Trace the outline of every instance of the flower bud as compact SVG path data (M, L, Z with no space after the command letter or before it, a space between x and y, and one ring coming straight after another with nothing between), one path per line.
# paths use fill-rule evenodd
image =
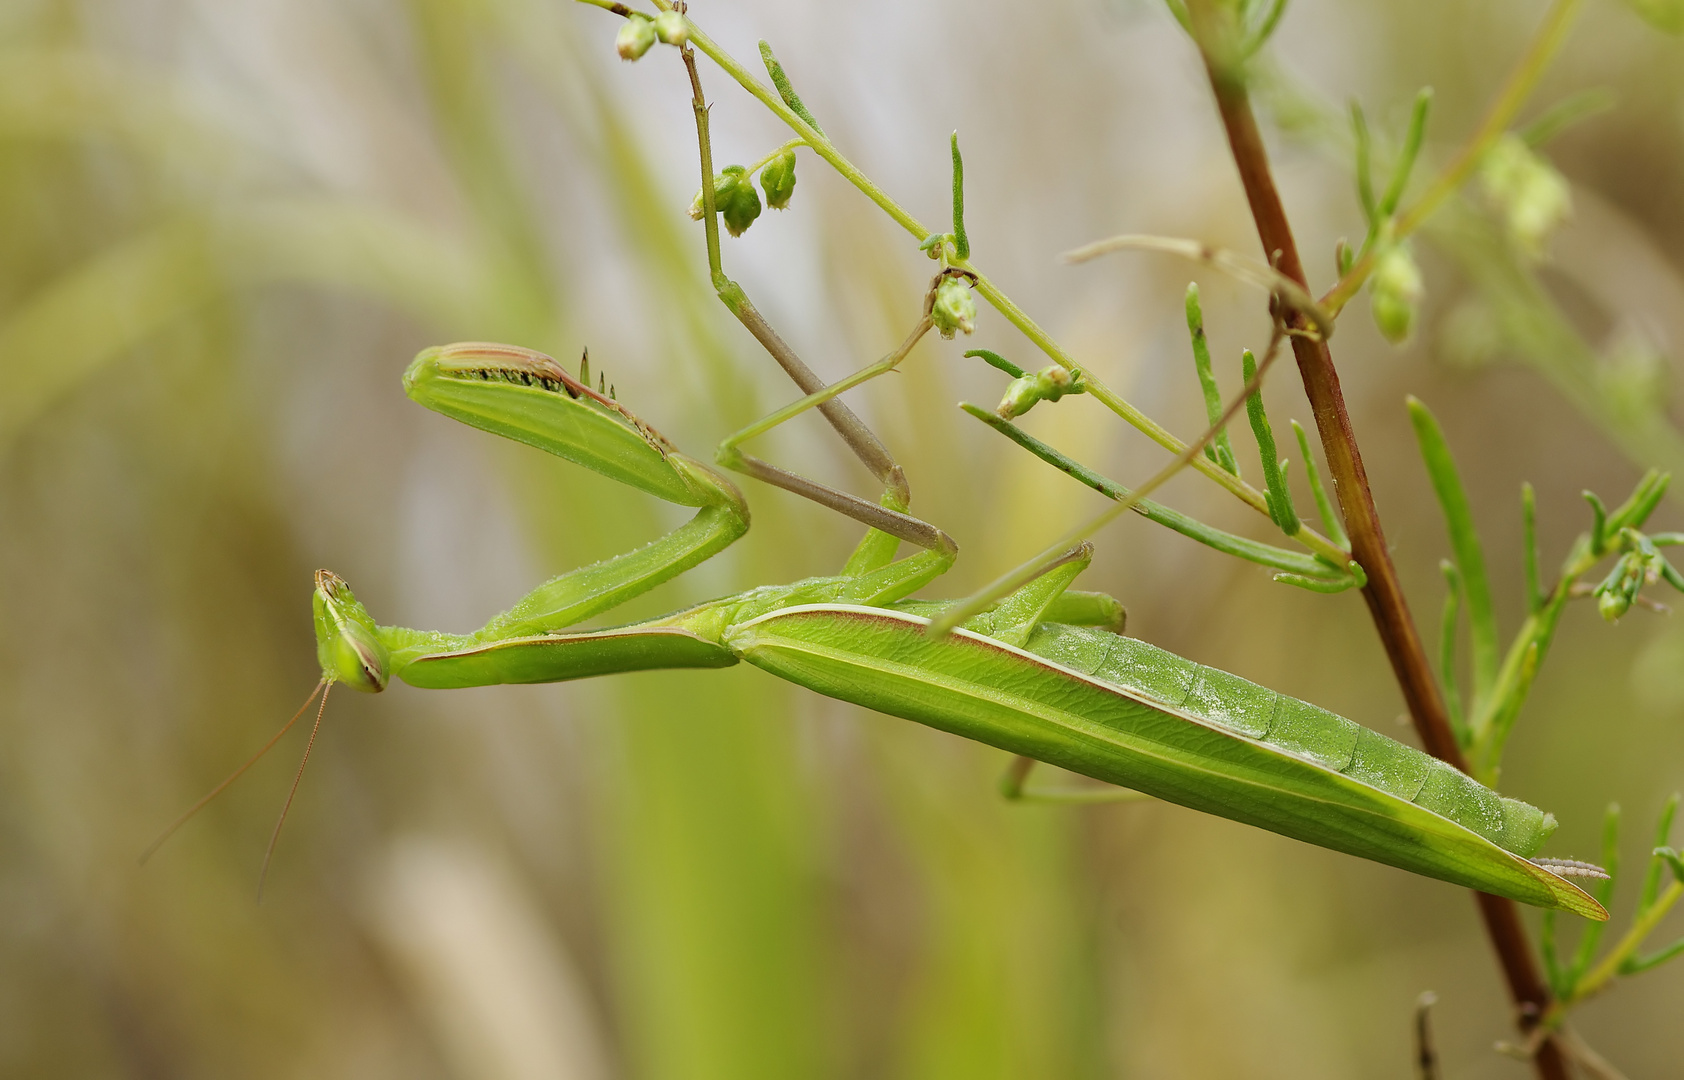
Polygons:
M1370 284L1372 315L1381 334L1392 344L1402 344L1411 333L1418 303L1424 290L1421 274L1407 248L1401 244L1385 250L1379 257Z
M780 210L787 207L796 184L796 157L793 150L785 150L776 156L760 170L760 183L766 197L766 202L771 208Z
M1641 551L1629 551L1620 558L1611 572L1594 590L1599 612L1605 620L1612 622L1621 617L1631 606L1645 582L1647 574L1647 559Z
M1501 210L1510 236L1523 252L1533 257L1541 257L1549 235L1571 214L1571 191L1566 179L1547 161L1538 155L1517 135L1509 134L1497 142L1485 155L1480 164L1481 183L1487 197Z
M944 339L952 339L957 330L969 335L973 331L976 312L975 302L969 283L960 277L947 276L939 283L931 315L932 321Z
M720 177L716 178L716 205L730 234L734 237L739 236L754 222L761 212L760 198L746 174L745 167L738 165L726 166Z
M1011 383L996 410L997 415L1005 419L1012 419L1024 414L1040 401L1057 401L1067 393L1071 392L1073 381L1068 370L1058 365L1050 365L1038 372L1022 376Z
M657 15L653 21L653 28L658 39L662 42L670 45L679 46L685 44L689 38L685 17L677 11L665 11Z
M642 57L657 40L656 28L647 17L634 13L626 18L616 37L616 49L622 60L634 61Z

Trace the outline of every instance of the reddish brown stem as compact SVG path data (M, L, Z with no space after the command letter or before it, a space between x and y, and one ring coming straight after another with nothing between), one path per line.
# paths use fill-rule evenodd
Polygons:
M1312 409L1356 560L1368 576L1364 596L1421 741L1428 752L1467 772L1467 764L1453 736L1444 704L1391 559L1328 345L1321 337L1295 333L1292 347ZM1289 223L1279 197L1243 78L1229 71L1205 49L1205 61L1212 88L1266 257L1284 274L1303 286L1308 285ZM1476 893L1488 935L1500 961L1524 1032L1534 1027L1551 1000L1513 901ZM1541 1080L1568 1080L1570 1074L1562 1051L1552 1037L1541 1044L1533 1062ZM1305 317L1294 310L1280 312L1294 330L1309 330Z

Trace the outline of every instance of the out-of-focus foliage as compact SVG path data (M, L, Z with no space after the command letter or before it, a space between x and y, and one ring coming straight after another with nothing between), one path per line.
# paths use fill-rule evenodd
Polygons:
M700 230L684 213L698 182L686 80L670 48L622 65L612 16L557 0L17 0L0 9L0 1021L0 1074L21 1076L906 1077L1402 1075L1415 994L1437 989L1439 1042L1452 1076L1510 1075L1487 1048L1506 1017L1477 923L1461 891L1165 806L1078 810L1009 806L994 795L1001 755L780 686L753 671L648 674L567 686L335 697L260 908L251 892L291 763L268 760L139 870L134 859L153 834L267 738L314 681L307 595L316 565L342 572L382 620L459 629L479 623L549 572L638 545L669 521L661 507L409 406L396 378L417 348L453 338L506 339L571 358L586 343L626 402L693 454L793 392L705 288ZM1133 400L1187 434L1202 428L1204 403L1185 364L1184 265L1147 256L1074 270L1052 258L1077 242L1120 231L1190 235L1246 252L1255 239L1193 55L1168 13L1146 2L720 5L709 27L740 58L767 36L834 139L928 221L947 215L951 129L965 133L968 242L1015 299ZM1608 84L1619 108L1564 132L1546 152L1572 186L1574 214L1539 263L1513 248L1475 191L1439 219L1416 250L1428 288L1405 351L1349 319L1336 348L1378 498L1418 613L1437 608L1443 539L1402 404L1407 390L1430 402L1457 450L1509 624L1524 611L1516 490L1534 481L1546 561L1586 525L1579 489L1626 490L1648 464L1681 472L1684 448L1666 392L1684 313L1680 46L1610 5L1593 7L1537 102ZM1306 103L1273 151L1316 286L1331 282L1334 240L1364 228L1348 176L1314 118L1356 96L1394 142L1421 83L1438 90L1420 172L1449 156L1538 14L1530 4L1301 2L1275 32L1278 64ZM1508 758L1503 788L1562 817L1561 850L1593 855L1604 802L1646 820L1684 779L1684 634L1640 610L1608 628L1587 604L1569 611ZM1359 599L1302 594L1140 522L1107 532L1088 585L1125 598L1133 633L1386 729L1401 708ZM996 400L1002 380L961 350L1029 353L985 307L971 341L926 344L860 402L907 467L920 510L964 545L952 592L991 578L1094 509L1095 497L952 410L954 399ZM833 175L804 163L799 199L726 248L726 267L817 369L833 377L894 344L916 316L930 264ZM631 613L836 567L858 533L819 510L756 487L750 537ZM1575 1014L1632 1075L1664 1075L1684 1051L1672 1011L1684 974L1666 969ZM1125 480L1155 472L1163 457L1078 396L1024 421ZM1201 274L1213 359L1226 386L1268 330L1253 292ZM758 161L788 135L704 64L720 161ZM776 442L776 454L868 491L816 422ZM1226 528L1256 529L1217 494L1180 480L1165 497ZM1291 379L1272 380L1278 420L1309 417Z

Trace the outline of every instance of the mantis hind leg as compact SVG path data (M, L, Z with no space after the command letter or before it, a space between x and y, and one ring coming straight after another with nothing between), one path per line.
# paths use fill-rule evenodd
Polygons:
M719 291L722 300L807 395L723 440L716 449L715 463L809 499L871 528L846 564L843 576L867 576L890 565L900 541L907 541L934 555L944 571L957 554L957 544L941 529L907 513L911 494L903 472L881 441L837 399L841 393L898 367L932 325L930 309L939 275L925 299L923 316L900 346L876 362L835 383L825 386L784 341L768 326L735 282L726 282ZM853 453L886 488L876 503L831 487L741 451L741 444L811 409L819 409Z
M1104 593L1072 592L1068 586L1090 565L1093 553L1093 544L1084 541L1050 566L1045 572L1003 599L996 607L965 622L963 627L1020 648L1026 646L1035 629L1044 622L1096 626L1121 634L1127 615L1121 603ZM1038 761L1022 755L1015 757L1001 780L1001 793L1007 800L1081 804L1132 801L1148 798L1140 793L1110 785L1054 786L1032 786L1027 782Z

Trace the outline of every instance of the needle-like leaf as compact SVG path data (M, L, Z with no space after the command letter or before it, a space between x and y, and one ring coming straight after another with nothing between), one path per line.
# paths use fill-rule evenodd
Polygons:
M1423 403L1411 395L1407 402L1422 457L1443 512L1455 561L1461 577L1469 617L1473 683L1470 716L1476 729L1483 726L1479 719L1496 680L1499 663L1498 637L1495 616L1482 550L1473 522L1471 509L1452 456L1436 419Z

